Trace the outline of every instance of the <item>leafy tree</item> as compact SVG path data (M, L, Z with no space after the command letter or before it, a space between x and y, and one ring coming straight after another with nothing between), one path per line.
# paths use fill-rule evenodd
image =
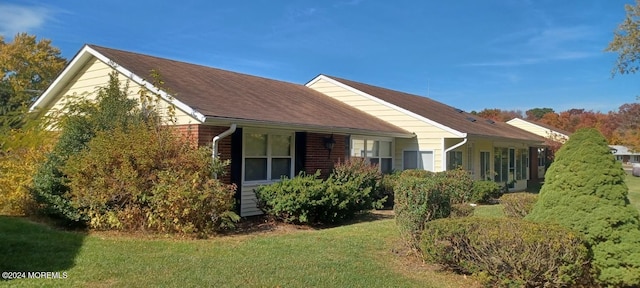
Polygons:
M51 45L51 41L46 39L36 40L36 36L25 33L19 33L14 37L13 42L6 43L0 35L0 108L0 129L15 128L21 125L24 113L42 91L48 87L66 64L66 59L60 56L60 50Z
M494 121L505 122L510 120L514 118L522 118L523 113L519 110L503 110L495 108L493 109L484 109L479 112L473 111L470 113L484 118L494 120Z
M534 108L526 111L526 118L530 120L537 120L541 119L545 114L556 112L551 108Z
M635 73L640 68L637 63L640 58L640 0L636 0L636 5L627 4L625 5L626 15L625 19L618 27L614 34L614 38L609 44L605 51L618 53L616 64L612 72L614 74L618 73L622 74Z
M605 286L623 287L640 286L640 216L637 209L630 205L628 197L628 189L625 183L625 172L609 151L606 140L596 129L579 129L559 150L546 175L546 181L542 188L537 202L527 219L541 222L545 221L561 224L584 234L593 252L593 266L596 270L596 279Z
M123 86L119 83L117 72L110 73L108 85L99 89L97 96L97 102L92 102L85 100L72 101L66 105L64 115L59 119L61 131L58 141L54 147L52 152L47 155L47 159L34 175L32 193L35 199L41 206L41 213L57 218L70 225L77 225L86 220L73 206L67 195L69 188L67 184L68 180L62 170L69 157L80 152L85 149L89 141L100 131L107 131L119 126L124 126L128 122L135 120L134 110L138 105L136 100L127 98L128 93L128 86Z

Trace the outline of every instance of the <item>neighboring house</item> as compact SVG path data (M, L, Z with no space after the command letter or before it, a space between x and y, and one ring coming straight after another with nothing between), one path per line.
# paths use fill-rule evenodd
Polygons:
M510 190L525 190L530 173L530 153L543 146L544 138L509 125L482 118L425 97L410 94L325 75L319 75L305 85L309 87L389 123L403 128L414 133L417 137L409 138L385 139L351 137L350 156L367 157L378 163L388 162L382 166L400 170L415 168L433 171L442 171L460 166L469 171L477 179L488 179L503 183L508 183ZM385 157L381 157L382 153L376 154L379 147L385 147Z
M530 120L526 120L518 118L515 118L505 122L513 126L535 134L545 138L549 140L563 144L568 140L571 133L540 122ZM532 159L536 159L538 164L536 168L532 167L532 171L531 179L540 179L544 178L550 157L552 157L548 148L541 147L534 153L532 153Z
M543 146L544 138L512 126L484 119L427 98L329 76L321 75L304 85L290 83L140 54L86 44L76 55L54 82L37 100L32 108L51 112L62 108L69 95L94 98L96 88L107 84L109 72L117 71L122 81L129 81L132 99L138 97L137 92L143 87L161 95L161 106L174 105L176 109L176 127L200 145L212 145L220 159L231 159L231 164L222 181L238 185L237 199L241 217L260 214L253 189L261 185L272 183L284 177L292 177L303 171L310 173L320 170L326 177L336 163L350 157L361 157L379 165L381 172L409 169L423 169L431 171L442 171L460 166L470 171L476 179L489 179L509 184L511 190L524 190L531 173L531 152ZM158 72L164 82L161 90L149 83L151 70Z
M610 148L612 153L616 158L617 160L627 164L632 163L640 163L640 152L639 152L632 150L625 146L619 145L609 145Z

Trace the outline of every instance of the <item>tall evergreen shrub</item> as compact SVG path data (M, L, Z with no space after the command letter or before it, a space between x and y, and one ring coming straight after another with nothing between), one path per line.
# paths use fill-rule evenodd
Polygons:
M605 138L595 129L581 129L572 135L569 141L557 152L555 160L548 170L537 202L527 220L555 222L583 233L593 252L593 265L596 278L603 286L624 287L640 287L640 217L637 209L631 206L628 197L628 189L625 183L625 172L610 152Z

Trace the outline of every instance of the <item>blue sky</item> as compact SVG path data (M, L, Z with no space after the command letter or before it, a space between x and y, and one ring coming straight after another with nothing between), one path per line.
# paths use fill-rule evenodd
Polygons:
M297 1L262 0L248 1L122 1L0 1L0 34L9 42L17 32L27 32L53 41L68 60L86 43L95 44L302 84L322 73L428 97L468 111L492 108L525 110L537 107L551 107L558 112L573 108L608 112L625 103L635 102L640 92L640 75L610 75L617 55L603 51L612 38L614 30L624 17L624 4L633 4L633 0L532 0L380 1L367 0Z

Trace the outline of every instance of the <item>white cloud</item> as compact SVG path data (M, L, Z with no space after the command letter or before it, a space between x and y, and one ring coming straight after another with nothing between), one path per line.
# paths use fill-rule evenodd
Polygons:
M21 32L29 32L42 26L48 19L52 17L53 12L49 9L45 7L23 6L8 4L0 4L0 34L9 37Z

